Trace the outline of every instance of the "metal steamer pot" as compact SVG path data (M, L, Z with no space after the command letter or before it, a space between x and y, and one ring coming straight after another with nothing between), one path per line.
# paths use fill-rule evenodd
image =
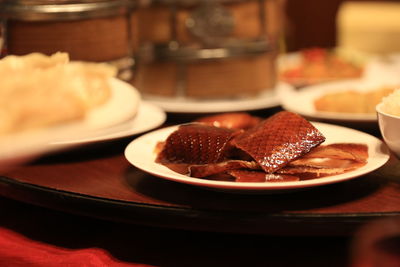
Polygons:
M269 16L275 0L150 0L141 2L141 7L138 12L138 51L136 55L137 63L135 82L136 86L146 95L160 95L170 97L193 97L197 98L222 97L235 97L243 95L255 95L264 89L275 87L275 76L274 63L276 51L276 39L269 26ZM244 80L230 84L220 74L212 75L213 66L219 70L226 69L226 74L243 76ZM155 75L160 79L166 78L165 82L157 82L150 78ZM204 76L214 80L214 84L205 84ZM247 88L241 88L249 80L259 84L248 84ZM260 69L265 67L265 73ZM211 90L200 89L206 87ZM257 77L253 77L255 72Z
M134 47L134 36L136 1L130 0L84 0L80 1L68 0L0 0L0 18L1 48L2 56L9 54L21 55L34 52L40 52L46 54L51 54L59 51L68 52L72 60L78 60L98 62L108 62L117 66L119 70L120 78L127 80L131 79L132 74Z

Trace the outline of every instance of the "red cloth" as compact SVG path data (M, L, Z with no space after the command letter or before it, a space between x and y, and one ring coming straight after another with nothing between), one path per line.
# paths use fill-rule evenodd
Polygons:
M93 266L98 267L144 267L149 265L122 262L112 257L108 252L103 249L97 248L89 248L73 250L55 246L30 239L20 234L5 228L0 228L0 266L5 267L52 267L69 266L78 267L82 266L89 267Z

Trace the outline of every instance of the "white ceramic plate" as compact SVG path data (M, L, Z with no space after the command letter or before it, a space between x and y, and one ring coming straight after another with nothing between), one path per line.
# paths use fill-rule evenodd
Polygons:
M268 91L254 98L213 100L198 100L175 98L167 98L144 96L145 100L158 106L164 109L165 111L173 113L209 113L224 112L245 111L256 110L275 107L280 105L279 98L276 92L282 88L291 87L291 85L284 83L279 83L272 91Z
M177 129L177 126L170 127L157 130L144 135L132 141L127 147L125 151L125 156L130 163L136 167L146 172L164 179L206 188L233 192L246 193L266 193L306 188L318 186L340 182L355 178L373 171L385 164L389 158L389 152L385 145L378 139L368 134L348 128L324 123L313 123L326 137L325 144L342 142L353 143L364 143L368 145L369 158L366 165L356 170L347 173L316 179L303 181L274 183L242 183L223 181L215 181L185 176L177 173L160 164L155 163L156 155L154 151L157 142L165 140L170 133Z
M318 98L328 93L331 93L350 90L360 90L360 91L379 88L379 85L373 85L357 79L355 80L348 80L337 82L333 82L310 86L302 88L303 89L282 88L278 93L281 100L282 107L287 110L294 112L312 119L320 119L336 121L344 121L349 122L353 121L360 122L376 122L377 118L375 113L371 114L342 113L336 112L325 112L317 111L314 106L314 101Z
M141 98L140 94L136 88L129 84L120 80L114 78L110 80L111 86L111 98L104 104L99 107L94 109L87 114L86 118L81 121L75 122L76 126L89 129L96 129L107 127L118 124L134 117L138 109Z
M98 142L122 138L130 136L135 135L148 131L160 126L165 122L166 118L166 113L160 108L152 104L146 103L145 101L141 101L138 111L135 117L127 121L117 125L97 131L90 136L84 138L72 139L69 138L65 140L54 142L52 142L53 145L76 144L82 144Z
M74 140L86 138L93 135L93 133L101 129L114 126L131 119L136 115L141 100L139 92L132 85L116 79L110 79L112 95L110 99L104 104L90 111L84 119L61 124L56 126L46 127L35 130L10 135L0 139L0 145L1 149L0 156L0 170L9 168L14 165L20 164L46 153L61 149L72 144L65 144L62 146L50 146L49 143L61 140Z

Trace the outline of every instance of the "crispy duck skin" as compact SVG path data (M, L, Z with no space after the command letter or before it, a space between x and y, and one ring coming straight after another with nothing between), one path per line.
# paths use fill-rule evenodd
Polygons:
M322 145L300 158L289 163L286 167L279 170L278 173L294 174L299 173L306 173L329 174L338 174L364 166L367 162L368 156L368 146L364 144L346 143L334 143L336 144Z
M237 131L225 128L221 128L198 123L187 124L182 125L168 137L162 149L157 158L157 162L162 163L175 163L198 164L205 164L221 162L226 159L226 153L229 148L228 142L237 134Z
M346 160L344 159L351 160L361 162L366 162L368 157L368 148L365 144L349 143L336 143L334 144L325 145L317 147L302 157L303 159L318 158L324 158L335 159ZM296 162L291 162L292 164Z
M228 160L222 162L210 164L198 165L193 164L188 167L189 172L189 176L201 178L217 174L224 173L231 170L244 169L260 169L260 167L257 163L253 161L233 160Z
M254 127L246 131L232 139L231 145L249 154L261 167L266 173L273 173L285 166L290 162L309 152L313 148L325 141L325 137L309 122L300 116L294 113L286 111L282 111L264 120Z
M182 125L165 140L156 146L157 157L156 161L179 173L194 177L225 181L248 182L288 182L313 179L342 173L356 169L365 165L368 159L368 146L364 144L348 143L337 143L325 145L320 145L326 138L310 123L297 114L284 111L259 122L253 127L249 129L222 126L218 126L213 123L191 123ZM227 114L221 117L217 115L217 120L226 119L233 121L239 118L245 118L241 115ZM214 121L214 117L206 117L208 121ZM234 125L245 125L241 123Z

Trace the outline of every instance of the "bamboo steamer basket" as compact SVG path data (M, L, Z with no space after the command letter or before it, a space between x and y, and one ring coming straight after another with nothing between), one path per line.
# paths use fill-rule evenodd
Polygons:
M279 34L281 30L280 20L281 10L277 0L219 0L212 1L180 0L155 0L138 10L138 37L139 47L137 55L137 65L134 81L135 86L147 97L180 97L201 99L253 97L268 90L274 90L276 83L276 72L275 65Z
M131 78L135 45L134 39L136 23L136 3L131 0L89 0L83 1L61 0L57 1L51 0L5 0L0 3L1 30L3 37L2 55L12 54L20 55L37 52L49 55L59 51L68 52L72 60L77 60L97 62L108 62L117 66L120 71L120 77L127 79Z

